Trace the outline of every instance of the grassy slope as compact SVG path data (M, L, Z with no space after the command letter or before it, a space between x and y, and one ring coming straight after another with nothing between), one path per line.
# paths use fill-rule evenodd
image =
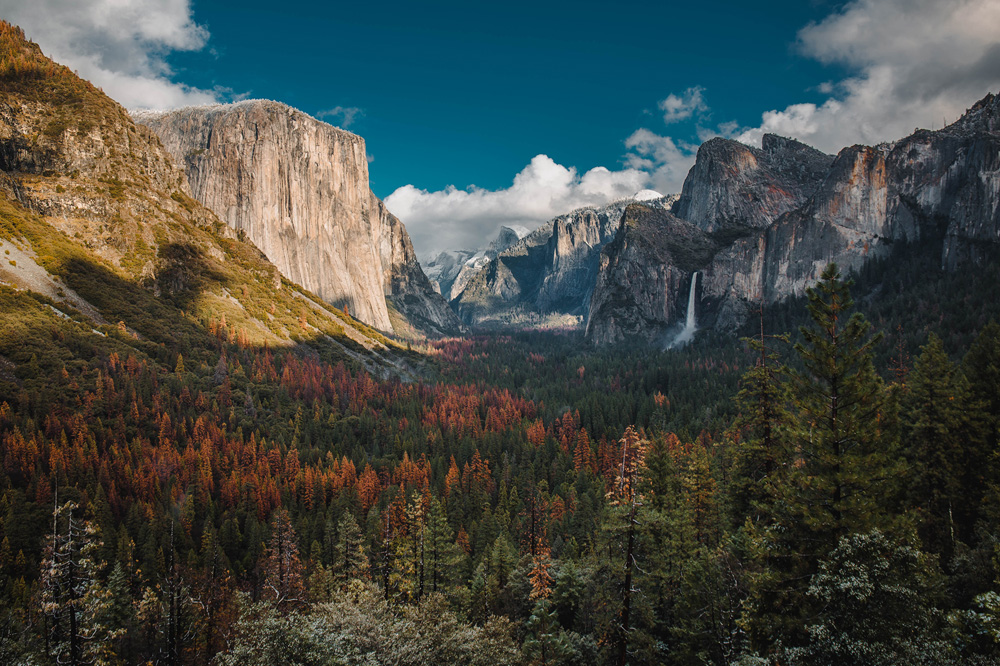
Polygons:
M123 109L93 86L47 58L15 28L0 21L0 100L14 111L5 118L5 166L17 169L0 183L0 236L34 255L39 265L94 306L117 333L119 321L131 343L196 354L211 347L209 328L225 322L228 331L253 346L306 344L334 360L353 360L377 352L379 356L418 360L377 332L319 301L314 295L285 280L255 247L238 236L180 188L184 177L172 167L157 138L134 125ZM4 290L3 324L10 333L7 341L27 339L60 318L41 299ZM14 344L5 344L3 354L23 361ZM83 325L91 336L92 321Z

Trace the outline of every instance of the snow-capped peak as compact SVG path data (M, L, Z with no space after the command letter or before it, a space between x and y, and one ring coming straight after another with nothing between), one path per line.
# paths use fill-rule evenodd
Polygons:
M632 198L636 201L645 201L663 198L664 195L656 191L649 189L644 189L635 193Z
M522 225L514 224L504 225L511 230L516 234L519 239L526 237L532 231L526 227Z

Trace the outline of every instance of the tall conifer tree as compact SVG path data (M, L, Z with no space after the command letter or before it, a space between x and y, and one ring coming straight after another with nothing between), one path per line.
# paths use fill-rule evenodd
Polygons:
M882 335L870 335L870 325L860 313L854 313L849 281L843 281L835 264L829 264L815 287L807 290L811 326L799 329L803 340L794 346L802 369L791 373L791 405L788 434L767 487L768 496L762 505L764 518L753 530L755 554L758 566L751 595L751 637L758 646L769 650L778 638L792 645L804 641L804 620L812 612L806 590L820 560L833 550L842 537L877 527L890 528L894 521L899 467L893 439L892 413L883 384L872 363L872 349Z
M959 540L967 543L972 534L975 517L974 507L979 505L983 496L982 470L986 460L976 439L969 414L970 398L968 383L948 358L940 339L932 333L909 377L907 393L903 401L904 413L904 444L910 468L908 490L909 505L918 511L920 518L920 533L925 549L942 555L943 563L949 562Z

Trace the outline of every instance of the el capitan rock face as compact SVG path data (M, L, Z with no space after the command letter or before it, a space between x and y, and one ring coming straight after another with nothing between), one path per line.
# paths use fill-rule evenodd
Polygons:
M327 354L384 376L413 377L413 366L382 336L326 304L300 286L281 279L278 269L253 245L223 223L216 214L186 194L186 176L152 130L136 123L125 109L65 67L49 60L19 29L0 20L0 61L17 64L21 74L0 76L0 243L9 259L0 269L0 284L51 298L51 311L63 322L77 317L93 335L107 337L112 327L128 341L142 341L137 354L171 345L215 347L214 340L227 338L243 347L312 345L315 340ZM16 322L25 302L4 313ZM96 353L89 345L81 348L85 358Z
M185 168L192 195L232 227L245 233L289 280L299 283L335 306L346 306L352 315L381 330L409 334L414 327L431 335L457 331L461 324L422 274L404 227L369 189L368 166L364 140L278 102L248 101L234 104L187 108L163 113L137 113L136 120L156 132L169 152ZM402 316L402 320L390 314L390 305Z
M748 304L762 300L768 303L805 292L829 262L838 262L844 271L859 267L872 258L888 255L894 245L922 240L941 242L941 266L950 270L982 260L1000 248L1000 99L991 94L972 107L960 120L939 131L921 130L893 144L847 147L833 159L794 141L765 136L763 151L728 140L715 139L702 146L673 213L708 233L718 250L693 269L704 273L698 296L712 305L712 325L732 330L745 319ZM668 324L684 317L677 307L691 278L672 277L679 266L672 254L634 251L636 232L623 223L620 233L626 240L607 245L588 324L588 338L599 344L631 337L654 340L665 324L649 313L666 313ZM645 236L674 233L661 221L647 220ZM637 297L630 292L658 305L637 309Z

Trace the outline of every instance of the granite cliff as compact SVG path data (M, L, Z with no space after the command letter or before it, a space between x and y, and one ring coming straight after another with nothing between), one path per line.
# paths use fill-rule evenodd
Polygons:
M153 130L187 174L191 195L258 246L288 279L306 287L334 306L347 308L352 315L377 329L402 335L454 333L461 325L421 270L405 228L369 189L368 166L364 140L280 103L260 100L155 113L136 113L136 120Z
M695 164L686 177L680 197L673 209L674 214L709 232L766 227L784 213L802 206L824 179L834 158L797 141L765 133L760 149L722 138L711 139L700 146Z
M475 326L517 326L562 325L579 326L586 318L597 274L601 249L615 237L623 212L636 199L628 198L600 207L588 207L554 218L499 254L475 274L462 291L453 297L452 305L466 323ZM660 197L656 192L641 193L648 206L660 209L674 204L676 197Z
M520 226L512 227L502 226L496 238L485 247L478 250L455 250L442 252L422 266L437 291L449 302L461 293L472 278L487 264L502 252L529 234L528 229Z
M478 252L473 250L446 250L424 261L421 266L435 290L442 295L444 299L450 301L453 285L455 285L460 274L464 273L468 274L467 263L475 263L475 259Z
M684 315L675 307L694 270L704 272L698 296L708 315L704 321L720 329L733 329L745 319L749 302L772 302L804 292L831 260L846 270L859 267L873 257L887 256L895 245L922 240L939 244L941 265L948 270L982 261L1000 249L1000 101L992 93L974 105L961 119L939 131L918 130L910 136L890 144L847 147L832 159L794 141L766 136L761 151L723 138L709 141L701 148L673 213L707 233L717 249L701 263L684 268L671 256L629 252L628 236L634 234L624 222L618 233L625 238L608 246L591 307L587 336L596 343L612 342L630 336L654 341L664 328ZM623 296L629 292L647 292L661 299L658 312L667 312L667 320L654 319L647 326L633 324L634 298ZM649 218L644 233L647 240L676 233L675 226ZM665 283L660 273L680 270L682 275Z
M0 268L0 291L41 294L42 299L12 297L24 311L4 312L10 320L20 322L46 317L76 321L86 332L123 341L122 353L156 354L177 348L215 348L219 335L240 346L311 344L379 372L392 367L397 375L409 376L402 348L328 305L307 290L286 280L258 249L226 226L213 212L188 196L185 175L151 129L134 123L128 113L94 86L44 56L37 45L26 40L21 30L0 20L0 244L5 260ZM25 335L26 349L34 333L20 324L6 330L10 336Z
M676 217L668 211L635 204L625 208L620 227L613 241L602 250L596 284L593 291L586 331L587 338L602 343L612 343L638 336L652 340L660 337L665 343L669 328L677 321L684 318L691 273L706 263L718 249L717 242L699 227Z

